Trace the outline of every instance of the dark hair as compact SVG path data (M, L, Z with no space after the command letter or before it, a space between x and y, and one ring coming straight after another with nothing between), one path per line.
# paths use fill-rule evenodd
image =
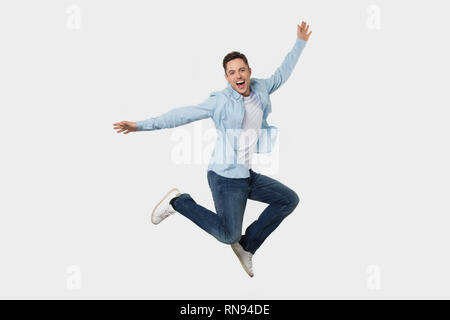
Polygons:
M237 58L238 58L242 59L247 66L248 68L249 66L248 61L245 55L239 52L235 51L229 53L224 57L223 62L223 67L226 75L226 66L228 62Z

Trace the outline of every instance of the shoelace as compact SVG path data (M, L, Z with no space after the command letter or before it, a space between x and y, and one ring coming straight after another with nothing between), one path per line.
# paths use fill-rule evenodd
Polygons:
M161 218L166 218L172 214L173 213L168 210L166 210L161 216L163 217Z
M253 255L249 254L246 253L248 257L249 265L250 269L254 268L252 266L252 256Z
M169 206L162 215L165 219L166 218L176 212L174 208L170 205Z

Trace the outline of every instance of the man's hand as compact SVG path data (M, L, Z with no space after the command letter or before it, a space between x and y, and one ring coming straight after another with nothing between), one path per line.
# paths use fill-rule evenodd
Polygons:
M137 129L137 124L136 122L122 121L120 122L112 124L114 125L114 129L117 130L117 133L121 133L121 132L125 131L124 134L128 134L130 132L136 132L138 128Z
M308 34L309 29L309 25L306 24L303 20L301 25L298 25L297 36L297 37L306 41L308 41L310 34L311 36L312 31L311 30Z

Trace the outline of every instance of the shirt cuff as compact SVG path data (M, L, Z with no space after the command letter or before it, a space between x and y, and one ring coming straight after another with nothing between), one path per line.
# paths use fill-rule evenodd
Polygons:
M304 47L306 45L306 41L300 38L297 38L295 45L298 46Z
M146 120L138 121L136 122L137 126L137 131L140 131L151 130L152 125L153 123L153 119L150 119Z

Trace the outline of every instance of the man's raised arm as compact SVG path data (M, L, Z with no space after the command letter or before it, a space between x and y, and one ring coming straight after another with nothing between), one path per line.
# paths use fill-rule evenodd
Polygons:
M301 25L298 25L297 34L297 39L293 48L287 55L281 65L270 78L264 80L269 94L271 94L274 92L285 83L291 74L307 42L312 32L311 30L308 34L309 26L303 21Z
M173 109L157 117L153 117L145 120L135 122L123 121L113 124L115 130L119 133L125 131L124 134L137 131L146 131L177 127L198 120L213 117L216 104L217 97L216 93L212 93L207 100L197 105L181 107Z

